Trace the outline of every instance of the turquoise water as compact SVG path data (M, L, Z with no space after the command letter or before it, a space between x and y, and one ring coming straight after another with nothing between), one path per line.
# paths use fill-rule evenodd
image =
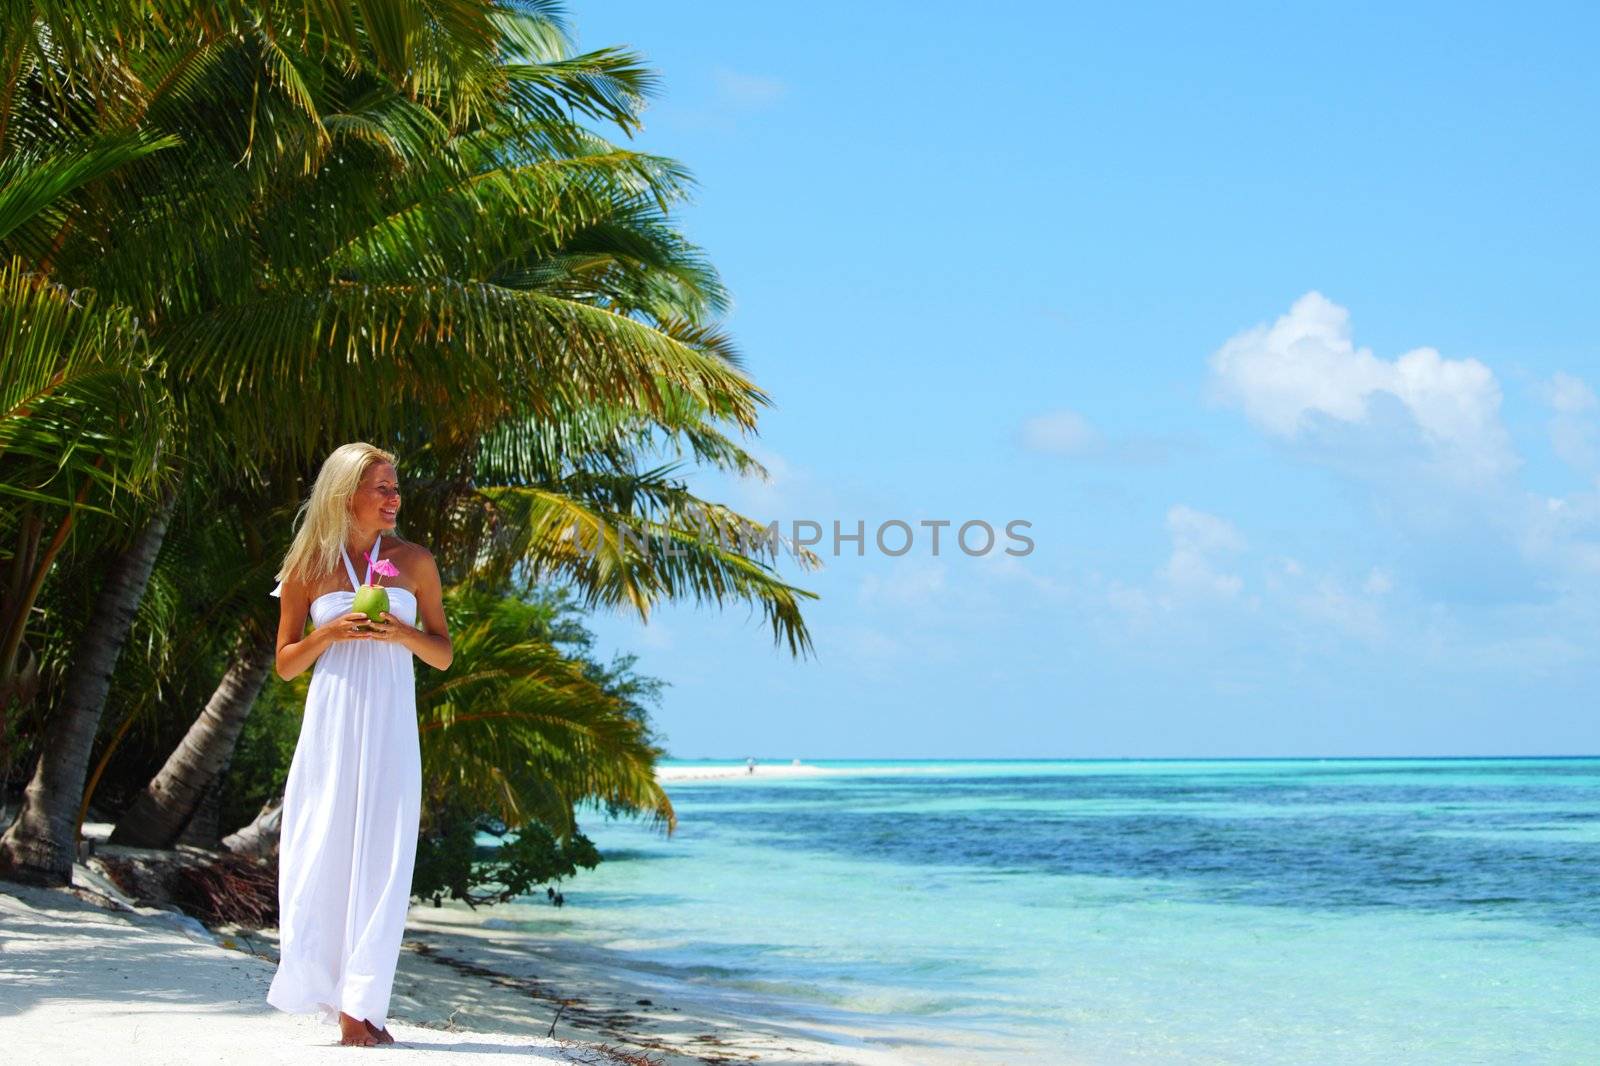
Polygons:
M915 1032L972 1062L1149 1063L1526 1064L1600 1062L1600 760L1538 760L1141 762L816 762L829 776L668 782L680 823L673 838L591 814L583 824L607 860L566 883L562 930L735 998L766 997L790 1010L889 1034Z

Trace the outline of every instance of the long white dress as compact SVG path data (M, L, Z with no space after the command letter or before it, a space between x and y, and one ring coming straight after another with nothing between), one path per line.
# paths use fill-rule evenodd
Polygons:
M280 961L266 998L271 1005L291 1013L316 1013L336 1025L340 1011L384 1029L409 901L420 816L421 768L411 650L397 643L344 639L329 646L314 664L300 733L287 778L279 850ZM340 548L353 589L329 592L310 603L310 618L318 626L351 610L359 583L348 555ZM408 589L389 587L391 615L415 625L417 598Z

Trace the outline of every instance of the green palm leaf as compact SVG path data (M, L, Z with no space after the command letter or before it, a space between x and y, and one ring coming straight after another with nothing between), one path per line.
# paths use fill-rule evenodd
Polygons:
M148 360L131 314L124 308L100 306L92 294L69 292L30 273L18 259L0 270L0 495L69 507L85 477L98 483L108 493L146 490L158 473L169 428L161 395L143 372ZM82 506L110 514L102 505L91 501Z
M419 682L418 701L425 785L432 807L452 802L496 816L513 829L537 820L563 838L576 829L574 808L588 801L638 812L671 829L676 822L670 801L654 778L653 765L659 753L637 719L629 715L622 701L585 676L583 667L540 638L541 618L537 609L519 600L496 598L464 589L451 591L448 602L455 652L451 671L440 678L426 677Z

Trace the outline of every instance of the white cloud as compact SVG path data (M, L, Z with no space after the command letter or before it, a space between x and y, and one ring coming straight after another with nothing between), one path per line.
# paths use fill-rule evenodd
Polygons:
M908 660L921 661L923 653L916 645L929 635L908 627L899 627L892 633L872 625L852 623L841 623L818 627L814 634L819 661L842 663L856 681L892 681L902 676Z
M1108 436L1081 414L1068 409L1059 409L1025 419L1018 434L1020 445L1028 451L1077 459L1091 459L1123 464L1148 464L1164 462L1179 447L1195 448L1194 442L1181 442L1172 438L1145 434Z
M981 569L986 586L1000 581L1015 580L1033 589L1046 599L1061 602L1072 600L1076 595L1076 589L1071 583L1038 568L1031 558L1026 562L1019 558L999 551L973 557L972 561Z
M911 607L925 605L938 599L946 588L946 567L942 564L915 565L909 558L890 559L887 564L891 569L884 575L869 573L862 578L858 590L858 602L870 606Z
M1559 371L1543 387L1544 398L1554 412L1549 427L1552 448L1561 459L1580 472L1590 472L1600 469L1600 420L1595 416L1600 403L1592 389L1581 378Z
M1389 574L1377 567L1373 567L1363 583L1363 591L1369 595L1378 596L1384 595L1393 590L1393 580Z
M1600 402L1591 388L1581 379L1564 372L1556 372L1546 386L1546 397L1551 406L1561 413L1586 413L1600 407Z
M1385 634L1379 607L1373 598L1375 593L1368 591L1363 595L1348 590L1332 576L1324 576L1308 589L1294 596L1294 603L1305 616L1325 623L1353 635L1376 641Z
M1068 410L1059 410L1027 419L1022 428L1022 443L1027 449L1038 452L1074 456L1086 455L1098 447L1101 441L1099 433L1081 414Z
M1170 610L1170 604L1158 601L1148 590L1113 580L1107 584L1105 595L1107 604L1137 628L1146 628L1150 625L1157 610Z
M1371 565L1363 576L1353 577L1320 571L1291 556L1254 553L1236 525L1221 517L1179 503L1168 510L1165 521L1171 545L1170 555L1151 583L1132 584L1095 577L1091 583L1100 587L1104 603L1133 630L1160 635L1162 640L1206 641L1239 625L1264 626L1280 635L1321 645L1329 632L1375 644L1393 637L1385 615L1402 606L1389 600L1397 585L1388 569ZM1251 570L1259 575L1259 582L1247 581L1239 570ZM1300 634L1300 623L1312 623L1310 634Z
M1375 643L1387 636L1384 614L1383 601L1394 589L1394 580L1386 570L1373 565L1357 587L1334 573L1311 573L1291 559L1268 584L1273 607L1270 616L1286 619L1291 613L1325 628L1330 628Z
M1517 462L1499 415L1502 394L1493 372L1477 359L1446 360L1435 348L1416 348L1389 362L1353 344L1348 311L1315 291L1305 294L1271 325L1260 325L1231 337L1210 358L1214 394L1241 407L1252 421L1272 435L1293 441L1331 423L1357 427L1372 424L1375 401L1385 398L1399 404L1421 434L1433 466L1450 480L1461 483L1485 483L1500 478Z
M1224 569L1222 558L1245 550L1245 539L1228 520L1178 503L1167 510L1165 522L1172 550L1149 584L1130 584L1093 573L1088 583L1102 590L1103 602L1134 629L1148 631L1158 623L1180 622L1190 614L1179 608L1199 601L1217 607L1219 601L1242 603L1245 608L1255 608L1255 600L1242 600L1243 578Z
M708 498L721 498L732 508L762 524L778 521L780 534L786 541L794 534L793 521L797 519L820 520L820 516L844 512L831 484L810 467L795 462L758 442L740 442L741 446L765 469L766 477L754 473L729 479L726 490L708 490ZM824 551L829 544L827 523L824 521L824 538L821 544L812 546L813 551Z
M1291 442L1297 457L1335 470L1371 492L1372 515L1381 530L1397 534L1389 549L1408 593L1435 604L1480 607L1490 604L1548 603L1563 597L1592 595L1600 572L1600 398L1586 380L1558 372L1536 386L1533 393L1548 407L1551 447L1586 483L1562 495L1531 489L1516 476L1520 462L1500 413L1501 389L1493 371L1475 359L1451 360L1424 346L1388 362L1353 344L1347 310L1310 291L1273 323L1239 332L1210 357L1212 395L1243 408L1251 422L1276 439ZM1393 578L1384 573L1373 588Z
M1241 577L1221 570L1216 556L1236 553L1244 548L1245 542L1235 527L1222 518L1181 505L1174 505L1167 513L1166 522L1173 550L1161 574L1177 589L1225 597L1235 597L1244 586Z
M1600 478L1596 478L1589 488L1558 497L1537 497L1530 494L1524 518L1521 548L1527 557L1569 578L1592 579L1600 576Z

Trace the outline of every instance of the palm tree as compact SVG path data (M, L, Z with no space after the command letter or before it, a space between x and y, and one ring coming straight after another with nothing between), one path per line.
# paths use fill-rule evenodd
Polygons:
M129 308L53 282L33 267L57 251L61 236L87 211L86 187L129 163L177 144L173 138L123 131L100 131L82 119L82 101L46 74L39 43L17 30L12 8L0 20L0 47L12 76L4 87L7 101L30 100L25 116L0 109L0 332L0 493L7 504L0 512L0 535L11 548L9 564L0 575L0 783L9 780L17 714L32 704L40 683L38 652L25 639L44 582L84 515L100 514L126 523L153 492L170 414L147 378L150 356ZM54 134L50 143L35 143L31 134L42 123Z
M450 122L469 120L491 96L547 84L550 103L625 113L640 75L630 56L610 52L558 71L534 70L508 88L492 44L506 35L539 39L542 3L516 13L494 3L365 0L319 5L314 16L295 5L128 4L86 11L8 6L0 49L14 77L0 100L0 164L21 175L29 162L76 199L58 223L40 210L41 225L13 227L0 249L22 255L33 272L93 285L140 315L158 370L138 379L163 383L181 416L165 468L187 461L187 475L204 479L260 475L255 456L276 456L289 467L332 438L348 437L352 411L371 425L394 408L371 403L365 366L322 377L343 423L288 396L305 383L288 363L314 363L324 314L362 319L364 295L335 276L307 290L306 261L294 261L280 230L251 230L323 169L353 176L357 157L377 158L399 172L410 152L431 165L453 130L425 105L444 100ZM0 843L0 862L17 876L59 881L67 876L72 842L59 834L77 800L103 701L103 687L50 727L64 739L45 750L19 817ZM281 345L273 367L250 367L254 352L212 357L231 329L253 330L284 311L263 296L262 283L301 283L285 300L300 307L298 344ZM112 572L124 575L118 601L137 603L149 569L130 564L159 550L166 523L158 510ZM259 408L225 407L243 367L262 370L275 388L277 419L256 418ZM84 633L81 660L114 663L132 610L120 610ZM344 324L346 353L365 359L395 355L397 337L373 337L371 318ZM85 142L135 145L121 164L65 167ZM432 374L412 372L395 407L439 405ZM412 370L443 370L445 350L434 346ZM16 535L36 544L42 524L23 521ZM8 595L14 633L26 628L27 616ZM13 552L13 570L29 571L25 542ZM182 150L160 154L175 136ZM35 175L24 193L46 184Z
M379 59L333 62L264 21L204 23L198 43L150 48L135 83L154 86L138 112L186 134L183 182L169 170L138 171L94 202L121 206L114 224L78 226L89 239L62 241L53 266L142 307L162 380L184 415L181 448L193 484L217 488L243 518L297 496L318 453L355 435L417 441L445 527L429 536L451 568L500 573L519 565L576 578L591 603L630 604L644 615L661 596L754 599L794 650L809 646L794 590L750 552L703 544L699 527L750 533L755 524L691 496L663 470L639 471L633 456L654 433L678 440L699 458L737 469L760 470L715 424L724 420L749 431L763 396L740 372L730 344L704 323L724 299L714 274L665 221L666 207L684 194L688 179L674 163L614 147L564 117L563 108L632 128L648 77L624 52L567 58L543 11L498 21L505 33L462 94L443 76L397 84ZM245 613L236 638L241 653L175 753L118 827L119 840L169 844L226 761L270 660L271 621ZM42 875L60 879L71 842L65 797L82 784L105 688L79 708L34 777L65 782L47 795L30 787L24 813L0 847L0 862L54 857ZM90 629L79 659L114 662L127 625L117 617L120 633ZM689 547L672 557L599 536L625 526L645 545ZM152 521L140 543L151 557L166 529ZM259 93L279 99L276 113L254 113ZM229 95L253 124L229 123ZM136 577L122 589L136 604L144 579Z
M466 293L469 300L433 313L450 315L469 356L474 355L476 315L507 345L536 357L577 347L584 357L529 370L522 382L558 388L484 387L472 395L499 401L489 414L524 409L545 426L597 422L608 429L613 459L621 442L653 427L686 436L698 455L743 469L759 468L712 425L708 413L731 414L751 425L750 406L761 394L735 372L737 360L723 338L696 323L723 299L714 275L665 223L655 202L675 200L684 177L671 163L623 151L573 127L534 132L525 124L505 120L462 141L464 170L402 183L367 234L351 236L349 219L335 217L338 272L400 302ZM490 484L438 501L437 514L466 514L501 525L519 509L535 515L537 536L507 539L491 567L518 560L568 573L587 582L592 602L631 602L643 615L660 595L749 598L768 606L776 630L797 649L808 643L796 604L803 593L779 582L765 566L720 546L703 551L687 521L712 516L720 526L754 525L650 479L641 479L625 494L640 505L637 511L617 505L619 479L555 472L549 462L513 469L506 484ZM229 755L255 690L237 679L265 675L271 651L258 634L240 633L250 658L234 664L207 709L117 828L118 842L170 845ZM547 536L552 518L642 528L650 539L676 540L681 556L672 559L595 541L585 553ZM472 442L474 424L463 417L434 431L461 453ZM587 152L570 158L527 158L536 146L548 153L553 145ZM557 420L551 415L574 394L589 407ZM455 271L443 288L430 273L440 263ZM584 383L591 366L604 371L604 382ZM429 319L425 331L438 335L441 327ZM390 304L403 315L414 303ZM670 496L666 514L651 514ZM212 351L239 347L212 342Z
M515 113L438 147L452 165L425 167L421 178L408 172L384 186L385 157L367 159L381 170L352 182L352 167L327 164L312 181L295 182L286 194L294 209L266 200L256 232L272 234L274 218L297 218L293 258L273 290L192 318L160 336L164 351L182 360L191 350L203 366L213 352L229 353L228 374L244 374L251 392L273 392L283 380L252 378L288 356L302 373L323 371L318 331L331 315L332 328L373 355L372 335L380 338L379 358L399 354L396 377L402 385L451 383L463 397L438 396L431 410L415 410L413 435L470 441L510 410L556 411L573 403L638 404L635 416L651 419L651 402L665 414L686 409L681 400L670 407L659 397L668 390L704 397L701 407L748 413L759 392L723 360L623 312L639 266L610 257L621 284L606 307L583 302L605 263L595 233L602 230L662 276L650 303L694 316L715 280L681 243L662 241L663 227L639 208L640 200L670 201L681 194L682 175L667 162L623 151L573 127L544 119L539 130ZM228 756L258 686L240 682L263 676L271 661L270 625L246 618L238 643L246 652L172 756L117 826L114 841L151 846L172 844ZM317 391L338 406L338 388L353 389L348 413L282 399L316 420L319 435L333 425L372 425L375 404L359 376L334 372ZM319 188L326 179L338 193L359 186L372 202L366 212L315 210L341 200ZM490 233L519 233L515 254L485 257ZM306 246L328 250L320 275L306 279ZM526 158L530 153L577 146L588 154L561 158ZM521 287L495 283L509 263ZM566 244L577 244L585 257L578 261ZM368 232L356 232L355 220L365 217ZM531 257L540 248L550 249L542 263ZM477 373L482 385L459 389ZM405 353L390 350L409 338ZM524 63L521 77L536 81Z
M424 821L453 805L489 815L513 830L537 821L563 840L578 830L575 809L586 802L645 814L651 823L672 829L677 821L669 799L654 777L653 766L661 751L622 697L609 692L586 673L584 664L559 652L551 642L546 609L489 587L457 586L446 599L457 655L448 676L428 675L418 681L418 703L424 772Z
M140 374L138 335L124 309L100 306L92 295L72 292L30 274L15 260L0 279L0 419L0 492L22 504L0 509L0 530L11 539L12 553L0 593L0 781L9 779L21 709L32 703L42 679L38 655L24 640L44 583L84 513L135 514L139 496L154 481L166 417L159 395ZM74 814L83 776L58 772L64 751L88 750L95 724L76 711L102 702L122 641L86 641L45 738L38 772L29 784L23 810L8 834L19 842L7 858L22 865L59 870L70 865L72 854L61 845L74 839ZM164 503L158 503L152 516L108 568L89 616L119 635L125 633L166 522Z
M163 416L159 395L141 375L140 337L131 316L123 308L102 306L92 293L73 292L30 273L21 262L13 259L0 273L0 425L0 495L9 500L0 513L0 526L15 546L0 598L0 708L17 704L34 658L24 641L29 616L48 573L78 518L85 513L125 514L157 472Z

